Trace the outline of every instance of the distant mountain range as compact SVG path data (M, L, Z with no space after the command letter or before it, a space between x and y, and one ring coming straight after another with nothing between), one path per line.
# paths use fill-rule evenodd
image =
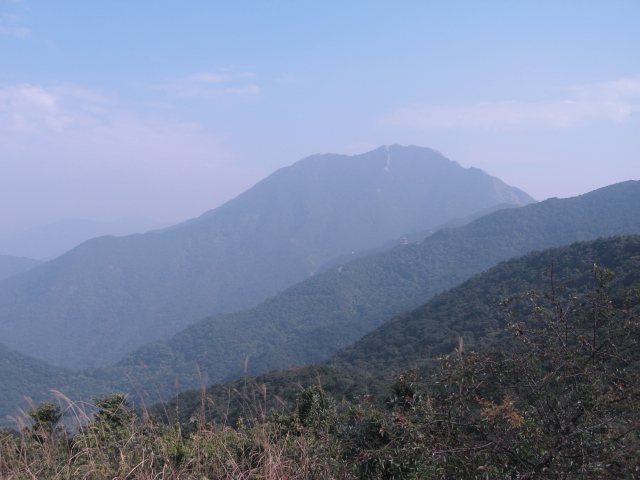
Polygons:
M41 393L55 387L73 398L87 398L111 391L126 391L148 402L169 398L178 391L238 377L246 373L255 374L272 369L302 365L325 359L386 322L389 318L425 303L435 295L504 260L532 251L582 240L640 232L640 182L629 181L600 189L574 198L549 200L519 208L503 209L484 216L465 226L439 231L417 244L399 245L388 251L362 258L331 268L281 292L256 307L240 312L209 317L194 324L170 339L149 344L129 353L116 365L83 370L72 376L62 369L58 377L45 378L40 389ZM20 388L7 388L5 395L15 395L15 400L6 399L7 407L20 399ZM428 351L441 352L450 347L451 334L441 346ZM399 355L398 365L405 367L414 360ZM467 344L480 344L472 337L465 334ZM3 370L13 371L8 360ZM7 384L0 368L0 383ZM364 368L357 360L350 360L351 364ZM390 344L389 349L401 348Z
M51 260L89 239L105 235L122 236L168 227L170 224L140 217L127 217L112 221L96 221L84 219L66 219L49 224L31 228L8 236L0 237L0 254L37 259L41 261Z
M281 169L235 199L200 217L163 230L122 237L103 237L92 239L51 261L0 282L0 339L10 348L37 356L60 366L79 368L116 362L124 354L151 341L167 338L207 315L245 309L312 275L318 268L335 257L373 248L408 232L425 230L499 204L525 205L535 201L526 194L475 168L463 168L430 148L384 146L363 155L315 155Z

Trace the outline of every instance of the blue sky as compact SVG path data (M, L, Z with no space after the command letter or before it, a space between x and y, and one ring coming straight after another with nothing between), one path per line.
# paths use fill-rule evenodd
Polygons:
M552 196L569 197L620 181L640 178L640 1L450 1L230 1L0 0L0 221L2 234L68 217L108 220L136 214L167 222L191 218L230 199L276 169L315 153L362 153L383 144L411 144L434 148L466 167L479 167L541 200Z

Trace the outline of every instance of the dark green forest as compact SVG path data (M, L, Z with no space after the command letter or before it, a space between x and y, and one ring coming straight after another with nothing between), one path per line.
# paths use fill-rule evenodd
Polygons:
M640 233L640 182L627 182L569 199L555 199L515 209L501 210L485 216L463 227L441 230L420 243L399 246L391 250L355 260L317 275L288 289L250 310L207 318L184 330L171 339L146 346L125 356L116 367L124 368L139 380L146 392L165 384L167 392L175 391L174 377L180 378L184 387L198 388L202 383L221 382L239 377L244 373L257 374L273 369L308 364L328 357L381 325L394 315L410 310L428 301L435 295L505 260L531 251L614 234ZM143 380L152 373L153 384Z

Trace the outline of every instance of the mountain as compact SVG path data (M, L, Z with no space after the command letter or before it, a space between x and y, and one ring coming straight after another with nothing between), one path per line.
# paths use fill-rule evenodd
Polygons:
M384 244L374 248L358 252L354 252L334 258L322 265L319 271L322 271L345 264L357 258L372 255L390 250L397 246L402 244L422 242L425 238L440 230L447 228L453 228L463 226L483 216L496 211L507 208L514 208L513 204L504 203L506 204L497 204L483 209L471 215L454 219L426 230L422 230L415 232L407 232L400 237L390 240Z
M235 378L246 373L255 374L277 368L285 368L323 360L386 322L389 318L425 303L435 295L502 261L529 252L572 241L633 232L640 233L640 182L624 182L569 199L552 199L520 208L497 211L462 227L437 232L418 244L401 245L389 251L356 260L315 275L246 311L210 317L196 323L168 340L148 344L128 354L117 365L83 370L66 387L65 393L74 398L90 398L109 391L132 392L147 403L169 398L178 391ZM323 369L335 384L352 384L352 392L365 391L372 380L359 374L354 378ZM286 383L287 376L281 373L273 384ZM85 390L90 379L93 390Z
M22 257L17 257L5 255L0 255L0 280L22 273L40 264L40 261Z
M279 409L284 401L292 402L300 388L312 385L320 381L324 390L338 400L345 399L349 401L369 395L387 396L390 379L399 373L418 367L429 372L435 372L438 357L454 353L463 338L464 351L480 350L513 341L506 329L507 321L500 303L510 298L519 298L523 293L535 290L543 294L550 293L552 272L556 298L579 297L594 287L593 265L614 271L617 275L611 286L612 298L617 301L629 290L640 288L640 235L605 238L535 252L506 261L437 296L422 306L394 317L353 344L317 365L273 371L254 377L246 377L210 387L206 390L206 407L212 418L232 421L240 415L257 392L266 412L272 407ZM167 413L179 411L181 420L185 422L202 408L203 392L197 390L180 394L165 405L153 407L150 411L162 417ZM515 305L524 313L530 311L531 303L516 301ZM262 398L268 391L267 400Z
M207 315L245 309L312 275L324 262L341 255L375 247L406 232L426 229L500 203L523 205L535 201L530 196L475 168L463 168L430 148L384 146L363 155L315 155L281 169L236 198L198 218L163 230L122 237L101 237L87 241L72 250L17 277L0 281L0 338L8 347L37 356L60 366L79 368L115 362L125 353L151 341L166 338Z
M42 261L53 259L89 239L105 235L124 236L136 233L142 233L150 230L163 228L170 225L141 217L126 217L115 221L95 221L84 219L65 219L49 224L31 228L0 239L0 253L16 256L23 256L38 259Z
M175 390L175 378L179 378L183 388L195 388L202 383L221 382L241 376L245 373L257 374L274 369L317 362L352 343L393 316L423 304L437 294L503 261L532 251L600 237L640 232L640 182L631 181L603 188L580 196L566 199L553 199L515 209L503 209L480 218L462 227L442 230L428 237L422 243L402 245L389 251L358 259L318 274L245 311L213 316L199 321L169 339L143 346L126 355L116 366L138 380L142 390L167 394ZM105 370L97 370L91 374L98 375Z

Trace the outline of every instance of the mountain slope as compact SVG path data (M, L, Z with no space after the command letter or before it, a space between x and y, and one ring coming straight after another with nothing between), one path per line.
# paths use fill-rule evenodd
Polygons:
M536 252L505 262L436 297L423 306L394 318L331 358L329 364L346 365L387 377L424 363L425 358L433 359L452 352L458 345L460 336L464 339L465 348L475 350L493 345L498 341L504 341L506 321L499 306L500 302L532 290L548 293L551 287L549 273L553 273L556 287L561 285L568 290L557 290L557 296L580 295L594 287L593 266L614 271L618 277L612 285L613 291L618 293L640 287L640 235L629 235L604 238Z
M391 376L418 367L431 371L436 368L437 358L455 352L462 337L465 351L481 349L511 341L511 335L505 330L507 319L502 314L500 302L532 290L549 293L550 285L549 271L553 272L556 287L563 285L567 290L556 290L557 297L580 296L594 286L593 265L616 272L617 278L611 285L613 298L619 298L624 291L640 288L640 235L630 235L599 239L540 251L506 261L444 293L415 309L395 317L350 346L317 365L281 371L273 371L254 377L248 377L212 386L206 390L206 406L212 418L232 421L242 414L247 402L258 392L265 409L280 408L283 400L292 402L301 387L316 384L319 378L324 390L337 399L353 400L371 394L385 397ZM151 410L159 415L179 410L182 422L201 410L202 391L184 392L165 405ZM526 303L521 306L523 313L532 307ZM267 400L261 399L266 390Z
M5 424L5 415L18 415L18 407L27 408L25 397L33 398L38 400L49 399L49 390L55 388L65 391L72 376L72 371L53 366L41 360L35 359L12 350L0 343L0 383L3 387L0 391L0 426Z
M67 386L65 392L83 398L90 398L109 391L133 392L147 403L170 397L180 390L237 377L243 374L248 355L247 372L254 373L322 360L374 329L393 316L421 305L437 294L506 259L572 238L584 239L628 232L640 232L640 182L625 182L573 198L561 200L554 199L517 209L498 211L462 227L434 234L422 243L399 246L390 251L359 259L316 275L247 311L211 317L200 321L168 340L146 345L129 354L116 365L81 371ZM361 391L370 381L352 379ZM448 343L458 341L453 333ZM332 381L341 383L336 373ZM444 234L449 238L448 242L441 241ZM285 378L274 382L287 383ZM92 389L86 390L89 380ZM473 341L465 336L467 344Z
M166 395L175 390L174 379L179 377L182 388L194 388L203 383L220 382L240 376L245 372L255 374L273 369L306 364L318 361L345 347L398 313L417 307L437 294L502 261L529 252L578 241L619 234L640 233L640 182L625 182L569 199L554 199L520 208L496 211L463 227L441 231L427 238L423 243L400 246L392 250L356 260L319 274L284 291L254 308L233 314L213 316L196 323L170 339L144 346L126 355L115 368L125 370L140 382L141 388L149 392L159 391ZM114 368L103 368L90 373L97 376L112 372Z
M36 355L61 366L77 368L114 362L125 353L149 341L166 338L207 315L250 307L314 273L320 264L339 255L375 247L404 233L431 227L500 203L525 204L534 201L527 195L476 169L465 169L432 150L418 147L390 146L352 157L341 155L316 155L279 170L230 202L195 219L164 230L118 238L101 237L86 242L63 255L20 276L0 281L0 337L10 348Z

